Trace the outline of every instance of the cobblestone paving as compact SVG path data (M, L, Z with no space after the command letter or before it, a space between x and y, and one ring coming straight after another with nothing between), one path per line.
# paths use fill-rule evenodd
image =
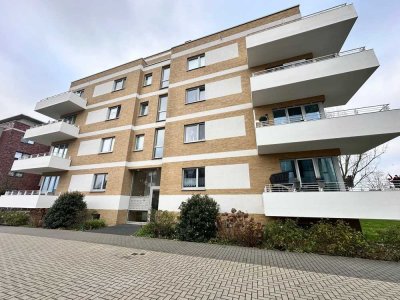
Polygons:
M400 264L396 263L302 254L293 255L281 252L170 241L142 239L104 234L0 227L0 299L198 299L400 299ZM242 261L246 254L251 263ZM291 268L293 261L297 261L297 267ZM85 238L91 242L77 241ZM58 238L44 237L54 235ZM339 269L345 270L343 275Z

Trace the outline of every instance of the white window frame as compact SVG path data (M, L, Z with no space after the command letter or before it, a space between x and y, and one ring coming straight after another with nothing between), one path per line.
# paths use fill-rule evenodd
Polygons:
M205 67L205 53L200 54L195 56L193 56L187 59L187 71L189 71L197 69L204 67ZM195 61L197 60L197 66L192 68L190 68L190 62Z
M107 116L107 120L114 120L119 119L120 114L121 110L121 105L116 105L118 106L109 107L108 109ZM111 116L111 112L115 109L117 109L116 117L114 118L110 118Z
M94 174L93 179L92 187L91 191L94 192L104 192L106 189L108 178L108 173L96 173L98 174ZM101 188L95 188L95 186L97 179L99 176L103 176L101 182Z
M287 107L277 108L272 110L272 118L275 122L274 113L273 115L274 111L280 110L284 110L286 119L285 123L279 124L280 125L287 124L291 124L300 122L304 122L318 120L325 118L324 110L322 106L322 103L318 102L319 103L310 103L298 105ZM318 105L320 117L320 119L317 119L307 120L306 115L305 106L309 106L307 105ZM301 121L294 122L290 122L290 118L289 115L288 110L296 107L301 107L302 119Z
M166 79L164 78L165 74L165 70L169 69L169 73L170 71L170 65L162 67L161 76L160 90L161 89L170 87L169 86L169 82L170 72L168 78L169 79Z
M135 136L135 144L134 151L143 151L144 146L144 142L145 134L139 134ZM139 149L140 144L139 143L140 139L142 139L142 143L140 148Z
M204 179L204 186L200 187L199 184L199 169L204 169L204 177L205 175L205 167L195 167L191 168L183 168L182 171L182 189L185 190L205 190L205 176ZM189 170L191 169L195 169L196 171L196 186L194 187L185 187L184 185L184 181L185 177L184 176L185 170Z
M53 145L51 151L53 156L61 157L62 158L66 158L66 157L68 150L68 144L55 144L57 145Z
M109 153L113 152L114 145L115 141L115 137L108 137L106 138L102 138L100 148L100 153ZM111 140L110 148L112 149L105 151L104 152L104 148L103 150L105 144L105 140L106 142L107 140Z
M119 91L124 89L125 87L126 77L122 78L121 78L114 81L113 90L114 91ZM122 86L121 87L117 89L117 87L120 82L122 82Z
M165 121L166 119L168 103L168 94L163 94L165 95L160 95L159 97L157 113L157 122ZM165 110L161 110L161 102L165 97L166 99L166 105ZM161 113L165 113L165 117L164 119L160 119L160 114L163 114Z
M144 77L144 81L143 85L144 87L152 85L152 77L153 77L152 73L147 73L149 74L145 74ZM149 84L148 81L148 80L150 80Z
M205 122L201 122L192 124L184 125L184 143L193 143L205 141ZM197 135L197 136L196 140L192 141L187 141L186 132L187 128L189 128L190 127L196 127ZM204 129L204 136L201 140L200 137L200 126L202 125Z
M185 104L191 104L204 101L206 100L205 97L205 85L201 85L201 86L194 87L192 88L186 89L185 100ZM188 96L190 91L197 91L197 100L192 102L188 102ZM202 100L201 97L202 91L204 95L204 97Z
M163 152L165 151L162 151L162 155L160 156L156 156L156 149L161 148L163 149L164 148L165 134L165 128L163 127L161 128L156 128L155 133L154 140L153 155L153 159L161 159L163 156ZM159 145L157 144L158 140L158 135L159 131L163 131L162 130L164 131L164 140L162 145Z
M54 194L58 186L60 176L43 176L41 180L40 193L41 194ZM43 189L46 184L46 188L44 192L43 193ZM50 190L49 192L49 188L51 188Z
M149 101L143 101L145 102L141 102L139 105L139 114L140 118L142 116L146 116L148 115L149 107ZM142 113L142 107L146 107L146 112L144 113Z

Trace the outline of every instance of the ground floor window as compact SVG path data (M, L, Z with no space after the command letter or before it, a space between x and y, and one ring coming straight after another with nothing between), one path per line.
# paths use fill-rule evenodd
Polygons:
M187 168L183 169L183 174L182 187L185 188L201 188L205 187L205 168L203 167L200 167L196 168Z

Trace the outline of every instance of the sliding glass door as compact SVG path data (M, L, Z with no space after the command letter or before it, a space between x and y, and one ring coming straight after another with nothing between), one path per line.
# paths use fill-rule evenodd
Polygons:
M309 183L315 183L316 181L316 172L315 174L314 164L312 159L298 159L297 162L299 172L300 180L302 184Z

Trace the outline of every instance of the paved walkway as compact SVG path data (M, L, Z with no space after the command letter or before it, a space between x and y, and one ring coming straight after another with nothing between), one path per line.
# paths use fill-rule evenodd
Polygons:
M400 299L400 263L291 253L227 246L191 243L88 232L79 232L10 227L0 226L0 299L200 299Z
M91 232L98 233L102 233L120 235L130 236L134 234L135 232L141 228L141 225L133 224L122 224L120 225L110 226L98 229L91 230Z

